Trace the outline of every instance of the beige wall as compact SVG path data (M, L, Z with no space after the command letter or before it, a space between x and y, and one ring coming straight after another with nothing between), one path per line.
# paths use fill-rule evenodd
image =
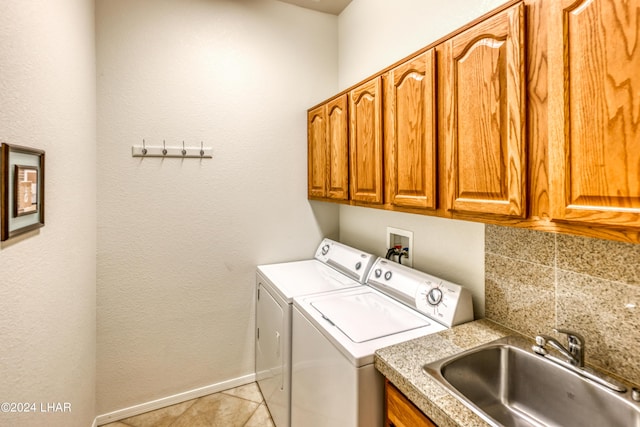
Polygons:
M339 89L345 89L433 42L489 11L507 2L509 0L448 0L444 2L440 0L353 0L339 16Z
M445 2L433 0L353 0L338 19L339 37L339 87L344 89L364 79L504 3L506 0L485 0L481 1L455 0ZM473 293L475 317L482 317L484 312L484 224L474 223L347 206L340 206L340 239L346 243L356 245L383 257L386 252L386 230L389 226L414 232L414 267L442 277L465 286Z
M36 403L36 413L0 413L0 426L90 426L95 416L95 294L96 209L95 154L96 130L94 3L89 0L27 0L2 2L0 17L0 141L46 150L46 226L39 230L0 244L0 402ZM71 403L70 412L52 414L41 412L40 403Z
M310 204L306 199L306 109L337 92L337 17L270 0L111 0L97 2L98 148L98 308L97 397L99 414L254 374L254 286L256 264L311 257L322 236L338 236L337 206L322 203ZM147 159L131 158L131 145L140 144L143 137L151 144L197 143L213 147L213 160Z
M552 334L552 328L569 329L582 334L586 342L586 361L638 384L640 380L640 366L637 361L637 351L640 345L640 245L497 226L486 226L486 314L488 318L533 338L539 334Z

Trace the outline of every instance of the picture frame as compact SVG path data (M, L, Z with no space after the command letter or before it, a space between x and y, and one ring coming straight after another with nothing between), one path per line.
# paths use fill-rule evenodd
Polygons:
M0 240L1 242L44 226L45 222L45 152L42 150L5 143L0 146Z

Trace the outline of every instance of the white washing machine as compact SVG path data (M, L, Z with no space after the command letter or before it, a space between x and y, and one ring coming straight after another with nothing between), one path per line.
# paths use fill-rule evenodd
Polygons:
M455 284L381 258L379 258L369 272L366 286L316 295L294 298L292 365L292 427L374 427L383 425L383 377L373 366L374 353L377 349L443 330L474 319L470 292Z
M363 286L368 272L375 260L375 256L325 238L318 247L314 259L301 261L257 266L256 280L257 289L256 308L256 344L255 348L257 381L276 427L289 427L291 410L291 335L292 303L294 297Z

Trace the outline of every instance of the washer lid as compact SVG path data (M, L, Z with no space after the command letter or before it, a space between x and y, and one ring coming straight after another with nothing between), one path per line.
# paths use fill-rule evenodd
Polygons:
M328 298L312 302L311 305L327 320L343 332L351 340L356 343L361 343L394 334L430 325L426 319L416 314L412 311L378 294L366 290L361 293L342 295L337 294L332 298Z

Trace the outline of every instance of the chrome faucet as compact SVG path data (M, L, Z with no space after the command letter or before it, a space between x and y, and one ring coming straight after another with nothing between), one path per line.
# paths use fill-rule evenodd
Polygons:
M544 345L549 345L566 357L568 363L577 367L584 367L584 360L585 342L582 335L572 331L561 329L553 329L554 332L567 335L567 349L555 339L546 335L539 335L535 337L536 345L532 347L533 351L541 355L546 356L548 352Z
M554 338L547 335L539 335L535 337L536 345L532 346L532 350L536 353L555 363L607 387L618 392L626 392L627 389L625 385L613 378L584 366L584 360L585 342L583 336L575 332L562 329L553 329L554 332L566 335L568 344L566 348ZM552 347L564 356L566 360L558 358L549 354L546 344Z

